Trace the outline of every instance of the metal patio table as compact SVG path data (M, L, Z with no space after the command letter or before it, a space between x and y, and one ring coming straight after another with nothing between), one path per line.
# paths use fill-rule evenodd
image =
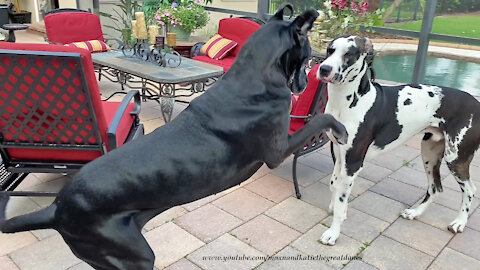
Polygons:
M165 122L170 122L175 98L192 96L193 94L205 91L206 86L213 84L217 78L223 75L223 68L191 59L172 54L165 54L166 66L159 66L158 64L135 57L126 56L120 51L112 51L108 52L91 54L93 62L99 69L99 80L103 77L111 81L120 83L122 91L113 93L108 99L115 94L124 93L124 86L141 91L143 101L150 100L154 100L160 103L161 111Z

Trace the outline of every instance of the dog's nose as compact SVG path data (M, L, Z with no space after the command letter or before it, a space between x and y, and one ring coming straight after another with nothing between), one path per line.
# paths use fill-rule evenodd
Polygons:
M319 71L321 77L328 77L330 74L332 70L332 66L328 65L321 65L319 69L320 73Z

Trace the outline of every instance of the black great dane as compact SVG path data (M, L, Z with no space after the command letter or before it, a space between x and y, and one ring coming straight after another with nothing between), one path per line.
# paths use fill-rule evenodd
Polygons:
M327 59L321 63L317 74L318 78L328 82L329 98L325 111L344 124L349 134L348 143L334 147L337 158L330 183L332 194L329 210L334 212L332 226L321 236L321 242L332 246L339 236L341 224L346 217L347 204L354 180L362 168L364 160L399 146L418 133L424 134L421 146L421 153L428 180L428 189L422 202L418 206L402 211L401 216L407 219L412 219L422 214L442 189L439 169L443 158L463 191L463 200L458 216L447 228L453 233L462 232L467 222L470 206L476 189L469 175L469 166L480 143L480 103L468 93L453 88L424 85L382 86L369 80L367 74L369 53L373 53L373 46L369 39L352 36L343 36L332 41L327 48ZM334 141L334 137L328 136Z
M265 163L270 168L277 167L285 158L303 146L310 137L330 128L339 141L347 141L346 129L330 115L316 116L301 130L289 137L288 133L291 92L299 93L306 87L307 79L304 68L311 51L307 35L319 13L313 10L306 11L291 22L283 21L284 8L292 11L292 6L288 4L281 7L267 24L261 27L244 45L230 71L205 93L191 102L189 106L172 122L139 139L132 141L84 166L62 190L50 206L40 211L5 220L5 208L9 198L4 194L0 199L0 226L3 233L11 233L29 230L52 228L60 233L75 255L97 269L103 270L118 269L151 270L154 266L154 254L141 233L141 229L148 220L171 207L191 202L239 184L247 179Z

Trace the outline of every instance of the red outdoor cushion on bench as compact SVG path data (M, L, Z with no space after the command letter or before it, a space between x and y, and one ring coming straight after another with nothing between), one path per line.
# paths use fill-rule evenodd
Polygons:
M260 28L259 24L250 20L241 18L228 18L220 20L219 25L218 34L225 38L235 41L238 44L233 50L229 52L228 56L220 60L216 60L212 59L207 56L196 56L192 59L223 67L225 73L227 72L234 61L236 57L240 51L242 46L253 33Z
M45 26L47 37L49 42L53 43L66 44L74 42L79 42L91 40L97 40L105 42L101 26L100 19L97 15L87 12L60 12L46 15L44 19Z

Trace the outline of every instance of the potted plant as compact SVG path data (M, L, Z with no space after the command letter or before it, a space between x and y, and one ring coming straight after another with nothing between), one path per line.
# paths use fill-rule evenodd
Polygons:
M177 40L188 40L192 32L197 29L204 27L208 21L208 15L204 8L200 4L200 0L182 0L184 1L173 2L168 6L160 8L157 12L154 18L159 25L167 27L167 32L177 33Z
M131 27L132 21L135 17L135 11L137 11L141 8L137 0L120 0L120 4L113 4L120 10L114 9L112 14L101 12L99 12L99 15L108 18L112 21L114 25L104 25L104 27L109 28L118 32L121 36L122 41L126 44L131 42L132 36L132 31Z

